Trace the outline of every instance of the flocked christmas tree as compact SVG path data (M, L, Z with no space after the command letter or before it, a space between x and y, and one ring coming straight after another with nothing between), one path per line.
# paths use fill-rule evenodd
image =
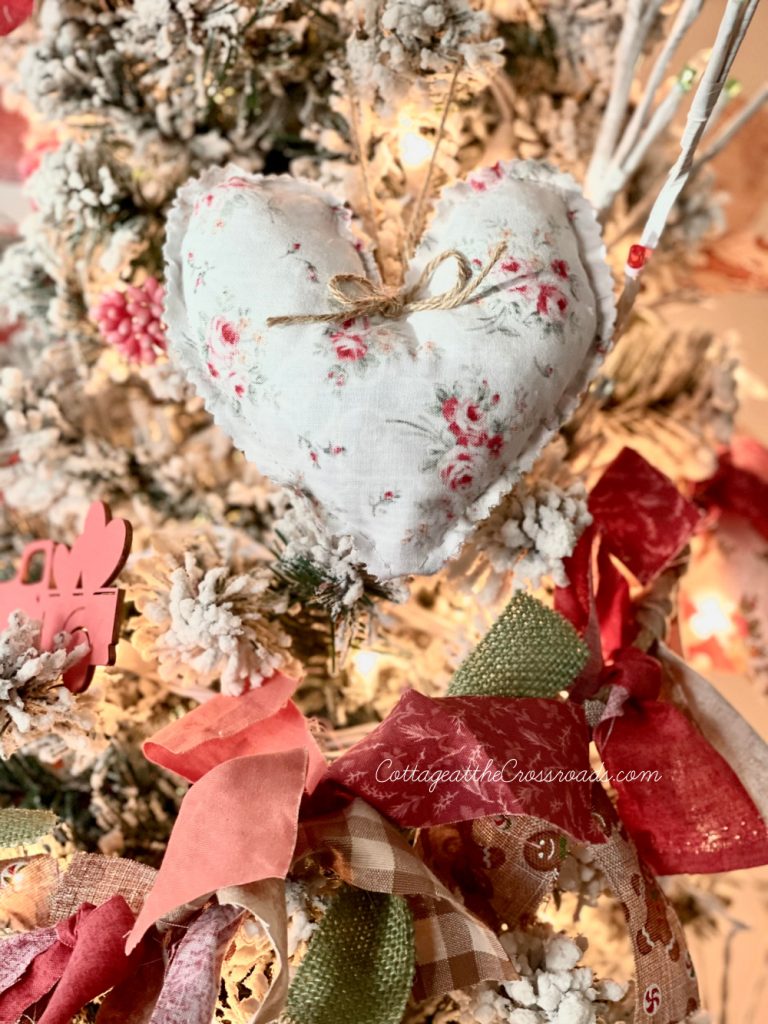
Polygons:
M766 99L764 92L739 104L731 67L756 4L729 0L711 52L691 55L685 37L702 4L473 0L131 0L42 0L33 16L0 42L4 103L26 116L25 190L30 208L0 257L0 313L11 334L0 354L2 576L14 575L24 546L38 537L72 545L94 500L133 525L132 552L115 585L126 591L116 656L82 693L65 684L90 642L75 628L46 645L36 616L15 608L0 639L0 805L55 813L56 818L2 817L0 922L14 940L63 921L83 903L129 906L100 927L125 935L143 904L147 932L129 969L147 971L137 1009L124 984L119 949L75 1007L58 977L23 1003L31 947L14 946L14 977L0 976L0 1010L48 1020L260 1020L520 1024L708 1020L694 995L676 918L603 803L576 815L579 798L550 793L551 815L506 791L495 806L417 822L375 795L347 756L383 722L398 723L424 758L450 700L460 754L496 751L497 736L551 727L527 710L543 700L603 753L646 701L672 708L646 689L649 662L670 694L676 658L665 646L695 524L694 483L712 478L736 416L736 353L701 321L684 330L664 320L664 299L690 285L697 252L723 221L708 163ZM167 902L171 829L181 849L192 799L228 771L226 804L211 807L196 840L215 846L240 798L243 818L275 830L242 846L291 847L262 874L233 871ZM649 569L615 523L624 511L632 537L673 533L680 540ZM616 458L627 445L642 456L635 510L609 504L609 487L633 493ZM724 904L681 883L668 891L696 926ZM410 689L434 702L433 733L398 701ZM496 741L465 709L491 698ZM381 844L370 863L355 859L353 834ZM589 951L577 915L599 904ZM634 987L629 946L617 902L625 907L638 972ZM642 488L661 488L662 510L644 506ZM571 916L564 932L551 923L560 904ZM620 793L618 809L644 855ZM600 860L606 838L620 864ZM431 403L414 404L418 377ZM240 778L230 759L251 757ZM390 857L394 882L377 876Z

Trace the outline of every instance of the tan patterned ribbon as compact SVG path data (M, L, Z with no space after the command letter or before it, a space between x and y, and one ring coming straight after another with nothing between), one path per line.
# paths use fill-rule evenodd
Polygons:
M636 997L634 1024L677 1024L699 1007L698 985L681 923L650 870L640 861L634 846L618 824L614 824L607 843L591 847L595 863L606 877L610 891L622 906L630 934L635 960Z
M526 816L481 819L421 831L416 849L447 886L461 889L467 906L496 930L503 921L512 929L521 926L554 887L562 861L572 840L546 821ZM603 872L612 895L621 905L627 921L634 953L637 997L633 1024L677 1024L699 1006L697 985L682 926L651 872L640 862L636 850L613 815L611 825L605 827L607 842L589 846L595 865Z

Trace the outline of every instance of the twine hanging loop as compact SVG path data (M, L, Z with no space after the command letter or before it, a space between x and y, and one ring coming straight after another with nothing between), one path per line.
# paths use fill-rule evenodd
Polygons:
M355 274L337 274L330 279L328 285L329 298L341 308L333 312L269 317L266 322L268 327L316 323L333 323L364 316L375 316L387 319L399 319L410 313L429 310L458 308L473 296L506 250L506 242L501 242L493 250L488 260L477 275L473 275L471 264L464 254L454 249L444 251L429 261L413 286L395 291L388 289L364 276ZM437 295L423 299L417 299L440 265L450 259L455 260L457 267L456 281L452 287Z

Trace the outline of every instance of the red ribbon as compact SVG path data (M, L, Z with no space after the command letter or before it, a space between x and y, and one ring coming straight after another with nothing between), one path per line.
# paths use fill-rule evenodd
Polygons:
M41 1024L67 1024L84 1005L114 986L122 983L141 965L144 957L144 947L140 946L131 956L124 953L125 936L133 924L135 916L121 895L117 895L99 907L84 903L73 916L45 932L32 932L12 937L3 947L4 969L17 961L22 971L0 995L0 1024L11 1024L26 1013ZM47 931L52 943L29 961L23 947L30 944L33 950Z
M737 515L747 520L757 533L768 541L768 449L752 438L742 437L734 439L730 448L720 455L717 471L710 479L696 485L694 491L695 500L706 508Z
M472 696L432 698L407 690L386 719L367 737L341 756L328 771L328 780L356 793L400 826L422 828L502 814L523 814L546 820L583 841L602 841L592 820L590 792L589 731L581 708L576 703L536 698L504 698Z
M624 449L608 468L589 497L593 525L582 537L566 567L571 586L557 589L555 607L587 638L593 655L570 695L582 700L600 693L607 696L606 712L594 732L595 742L618 795L617 808L642 857L660 874L716 872L768 863L768 830L753 801L731 768L676 705L659 699L663 681L660 661L629 646L637 633L627 576L617 567L617 561L643 584L652 582L688 542L700 517L694 505L681 495L670 481L631 449ZM646 771L655 775L636 778Z

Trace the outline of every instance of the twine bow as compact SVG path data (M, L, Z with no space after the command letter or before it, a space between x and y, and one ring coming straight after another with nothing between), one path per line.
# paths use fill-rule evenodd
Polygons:
M336 312L288 315L267 318L267 327L314 323L332 323L364 316L376 316L388 319L398 319L409 313L427 310L452 309L461 305L475 293L505 251L507 243L501 242L493 250L488 261L477 275L473 275L471 264L464 254L454 249L444 251L427 264L414 285L396 292L385 288L365 276L354 274L336 274L328 282L329 297L341 307ZM450 258L457 262L457 280L451 288L437 295L424 299L416 299L439 266Z

